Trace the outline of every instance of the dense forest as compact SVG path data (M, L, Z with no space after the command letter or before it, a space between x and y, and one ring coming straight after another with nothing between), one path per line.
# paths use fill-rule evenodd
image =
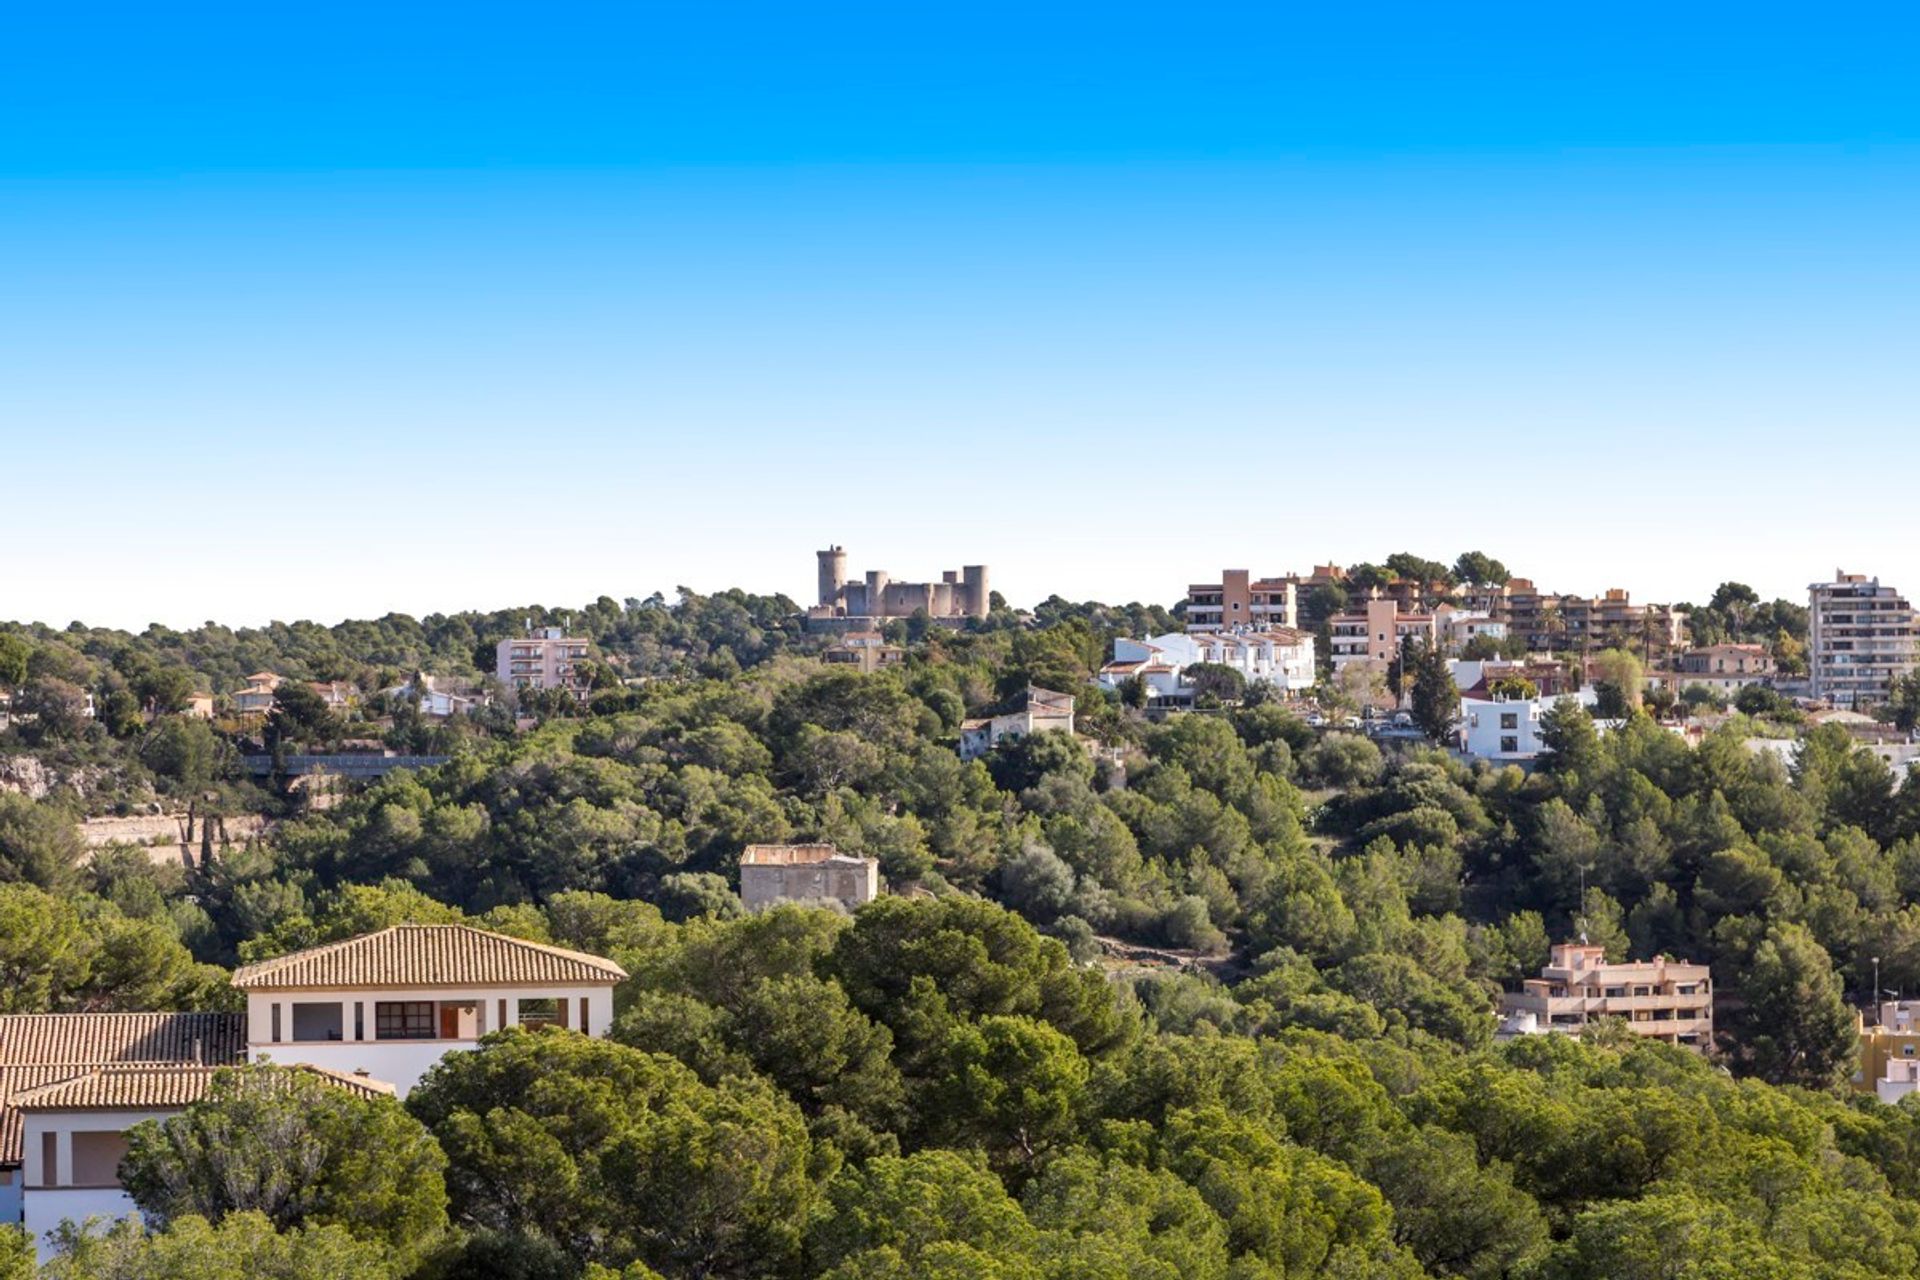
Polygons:
M1920 1109L1851 1094L1854 1012L1872 985L1920 991L1920 797L1837 727L1809 730L1790 770L1729 725L1694 745L1639 712L1608 734L1570 703L1548 725L1552 754L1532 773L1320 729L1254 691L1236 705L1155 722L1088 684L1114 636L1172 625L1164 611L1056 602L967 631L901 627L907 662L874 675L821 664L786 600L729 593L577 611L610 674L587 705L519 731L509 716L411 728L453 759L313 809L238 778L221 734L170 713L169 671L222 691L258 667L375 687L414 670L470 675L495 639L545 611L234 633L17 629L0 656L0 683L127 691L129 715L15 729L14 750L95 771L92 797L0 795L0 994L6 1011L231 1007L230 966L404 920L458 920L615 957L629 970L610 1039L514 1031L442 1064L405 1103L351 1097L250 1067L179 1119L140 1132L126 1174L153 1224L75 1236L48 1272L57 1277L827 1277L848 1280L1501 1276L1583 1280L1910 1276L1920 1272ZM1668 955L1711 963L1723 996L1723 1053L1713 1061L1611 1028L1580 1043L1552 1035L1494 1045L1493 1000L1578 931L1620 958ZM154 865L141 850L85 851L73 818L110 794L262 808L277 818L271 835L195 869ZM796 909L741 916L734 867L744 843L818 838L879 860L891 893L853 916ZM961 719L1004 704L1031 684L1076 693L1084 738L1042 733L965 764L953 749Z

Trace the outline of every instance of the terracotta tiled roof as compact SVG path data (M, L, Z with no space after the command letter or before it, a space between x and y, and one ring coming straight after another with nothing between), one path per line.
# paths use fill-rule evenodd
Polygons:
M30 1066L0 1067L0 1168L16 1168L23 1163L24 1144L21 1114L13 1100L23 1092L68 1078L86 1068L68 1064L61 1065L43 1064Z
M184 1107L204 1099L217 1072L225 1068L173 1064L113 1064L22 1092L13 1099L14 1110L139 1110ZM394 1086L378 1081L296 1063L294 1069L308 1072L325 1082L368 1097L391 1096Z
M0 1016L0 1167L19 1166L23 1157L21 1117L14 1100L23 1092L71 1078L106 1064L134 1062L178 1066L237 1064L245 1059L246 1018L240 1013L93 1013Z
M116 1062L181 1062L217 1065L238 1062L245 1057L246 1019L243 1013L85 1013L13 1015L0 1016L0 1068L42 1064L93 1066Z
M528 984L551 985L610 985L627 977L626 971L611 960L459 925L399 925L371 934L294 953L240 968L233 977L234 986L247 990L401 987L413 988Z

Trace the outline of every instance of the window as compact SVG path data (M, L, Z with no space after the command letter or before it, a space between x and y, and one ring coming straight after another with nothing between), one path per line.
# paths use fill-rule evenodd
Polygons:
M1911 1057L1915 1056L1916 1048L1914 1044L1910 1043L1906 1043L1901 1046L1902 1055L1906 1057Z
M1518 724L1518 714L1514 712L1502 712L1500 718L1500 728L1504 730L1517 730Z
M324 1002L293 1002L292 1007L292 1038L294 1042L337 1041L342 1040L342 1005L336 1001Z
M564 1006L559 1000L552 998L526 998L518 1001L518 1020L520 1025L531 1027L551 1025L565 1026Z
M73 1166L70 1179L72 1185L86 1187L116 1187L120 1185L118 1171L119 1165L128 1152L128 1143L124 1133L117 1131L82 1131L71 1134Z
M436 1033L434 1003L430 1001L409 1001L405 1002L380 1002L376 1004L376 1040L433 1039Z
M1504 754L1517 754L1519 749L1517 736L1508 735L1500 737L1500 752Z

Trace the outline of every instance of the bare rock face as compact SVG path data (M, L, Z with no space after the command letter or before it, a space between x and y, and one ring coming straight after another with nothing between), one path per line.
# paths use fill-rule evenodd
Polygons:
M20 754L0 756L0 791L14 792L35 800L45 799L58 787L65 784L59 773L32 756Z
M34 800L44 800L57 791L70 791L84 798L92 795L109 776L109 770L96 766L63 767L49 764L32 754L0 754L0 791L20 794Z

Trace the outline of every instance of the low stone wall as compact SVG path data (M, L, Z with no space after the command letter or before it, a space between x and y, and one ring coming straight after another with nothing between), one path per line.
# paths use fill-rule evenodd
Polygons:
M200 824L204 819L196 817L191 846L184 841L188 815L180 814L89 818L79 824L80 837L90 850L113 844L135 845L144 848L153 862L189 865L198 860L203 836ZM245 842L262 834L267 826L265 819L257 815L236 815L220 820L225 839L216 838L216 847Z

